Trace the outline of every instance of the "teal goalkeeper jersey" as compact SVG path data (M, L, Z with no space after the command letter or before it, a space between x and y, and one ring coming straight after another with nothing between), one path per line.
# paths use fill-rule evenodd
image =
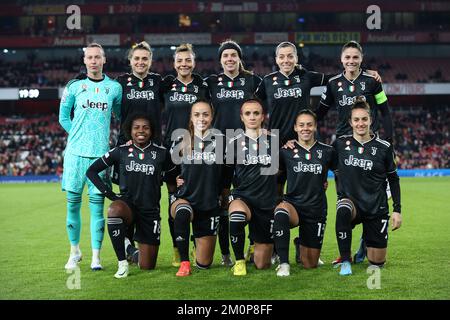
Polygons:
M62 96L60 104L59 122L69 135L65 152L84 157L101 157L110 149L109 144L111 113L114 112L115 117L120 118L120 111L122 95L122 89L121 85L104 74L104 79L97 81L90 79L86 76L71 80L67 85ZM74 110L74 115L72 121L70 118L72 107Z

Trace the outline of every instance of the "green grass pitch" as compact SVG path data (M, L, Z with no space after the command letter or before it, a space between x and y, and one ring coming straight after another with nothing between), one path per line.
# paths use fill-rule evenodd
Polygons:
M167 224L167 194L164 189L162 200L162 241L156 271L141 271L135 266L130 266L130 277L118 280L112 277L118 267L109 237L106 233L102 253L103 271L94 272L89 269L90 259L89 213L87 207L87 197L83 195L81 248L84 258L80 265L79 289L73 289L73 274L66 273L64 266L70 249L65 228L65 195L58 184L0 184L0 266L0 299L201 299L252 299L276 300L339 299L450 299L450 213L448 201L450 194L450 178L401 178L403 225L401 229L389 234L388 261L379 278L379 289L369 289L367 283L377 284L367 272L367 262L353 267L354 274L349 277L339 277L337 269L332 269L331 262L338 254L334 231L335 213L334 184L331 180L328 192L329 213L322 254L325 265L315 270L304 270L293 263L294 253L291 241L291 276L286 278L276 278L274 267L268 270L257 270L249 265L247 277L233 277L230 270L220 265L220 252L217 244L214 263L210 270L194 270L192 277L180 278L175 277L177 269L171 266L172 249ZM352 252L356 249L361 232L361 225L354 229ZM291 231L291 239L299 233L296 229Z

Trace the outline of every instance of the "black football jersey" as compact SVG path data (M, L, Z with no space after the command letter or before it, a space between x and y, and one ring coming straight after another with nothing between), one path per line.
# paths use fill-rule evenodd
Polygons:
M162 178L163 174L176 168L170 161L170 155L167 149L151 142L147 147L141 148L135 145L122 145L113 149L104 155L102 159L107 166L119 166L120 182L120 193L128 199L144 214L159 216Z
M377 104L380 104L388 100L387 99L380 82L377 82L373 76L363 71L357 78L352 81L348 80L342 73L330 79L327 84L321 97L320 104L328 108L335 107L338 113L338 119L336 133L337 136L352 134L352 129L348 121L350 116L351 107L359 96L364 96L371 108L372 125L371 128L374 133L378 132L379 128L379 124Z
M164 78L164 87L166 91L164 93L164 113L166 121L166 125L164 141L164 145L170 147L173 142L171 136L173 131L177 129L188 129L191 107L199 98L209 100L209 92L207 84L199 75L193 74L193 80L189 83L185 84L175 77L170 75Z
M338 177L339 189L342 196L351 199L363 212L360 214L367 215L377 215L389 213L386 191L386 180L388 173L392 173L396 171L396 167L393 148L391 144L375 135L368 141L364 143L360 143L350 135L338 137L333 144L338 156Z
M244 72L240 72L239 75L232 79L223 73L216 75L212 75L205 79L207 81L211 96L211 102L214 108L214 114L213 127L220 130L224 134L226 134L226 129L242 129L243 125L240 119L240 110L244 101L254 95L256 89L261 81L261 78L256 75Z
M231 139L227 145L226 156L226 163L228 167L234 168L234 175L233 182L234 188L231 193L234 198L243 198L252 206L265 210L272 210L276 206L277 194L277 175L279 164L278 137L272 134L261 134L256 140L243 133Z
M161 141L161 113L163 105L163 98L162 94L164 89L161 75L154 73L150 73L143 79L138 78L133 74L128 73L118 77L116 80L121 84L123 90L121 112L121 128L127 117L134 113L146 114L149 115L153 122L154 128L152 128L155 142L160 143ZM117 145L120 145L126 142L124 134L120 131Z
M188 148L184 150L184 144L183 137L179 137L173 144L171 151L171 155L174 163L179 163L181 172L180 177L184 180L184 184L177 190L176 197L187 200L191 205L199 210L205 211L217 208L219 204L219 196L223 188L223 173L225 146L226 145L225 136L216 130L210 130L207 135L202 138L194 135L193 148ZM186 139L190 139L189 135Z
M295 149L286 149L282 148L280 151L280 170L286 172L287 178L287 190L284 199L292 203L301 210L298 214L313 219L317 219L326 218L327 210L327 202L324 184L327 180L328 170L335 170L337 162L337 157L333 147L317 141L308 150L295 141Z
M278 129L281 143L282 144L291 139L295 139L296 135L293 128L295 122L295 118L299 111L303 109L310 109L310 90L314 87L324 85L325 78L325 74L309 71L303 68L295 68L293 72L287 77L279 71L266 75L257 89L256 95L265 102L269 118L269 130Z

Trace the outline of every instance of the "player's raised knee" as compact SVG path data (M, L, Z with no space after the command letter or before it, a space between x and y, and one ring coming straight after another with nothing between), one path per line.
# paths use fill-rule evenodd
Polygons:
M117 200L113 202L112 202L108 209L108 217L127 217L131 216L131 211L127 204L123 201L121 200Z

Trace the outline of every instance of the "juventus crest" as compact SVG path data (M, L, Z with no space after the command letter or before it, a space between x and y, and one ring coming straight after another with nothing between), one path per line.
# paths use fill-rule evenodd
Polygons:
M372 153L372 155L376 155L377 148L376 147L372 147L371 155Z

